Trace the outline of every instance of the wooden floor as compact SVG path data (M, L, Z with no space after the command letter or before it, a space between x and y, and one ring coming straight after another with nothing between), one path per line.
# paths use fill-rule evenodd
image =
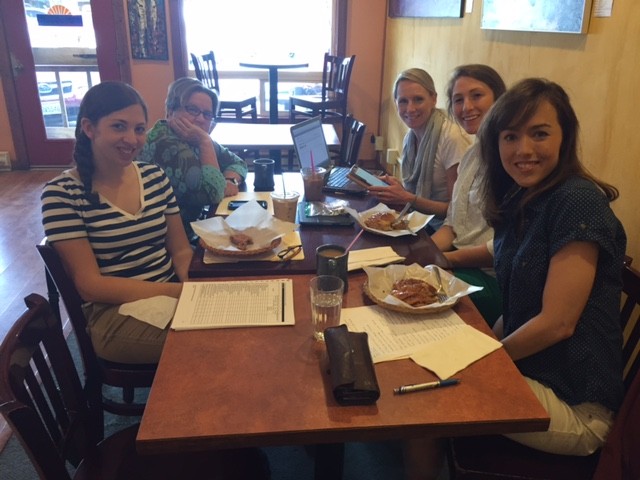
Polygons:
M30 293L34 292L46 295L46 288L43 263L34 247L44 236L41 220L40 195L44 184L58 174L60 170L43 170L41 171L17 171L0 173L0 292L2 292L0 304L0 339L3 339L12 323L26 309L22 299Z
M46 297L47 292L43 264L36 250L35 246L44 236L41 220L40 195L43 185L58 174L61 170L43 170L41 171L26 171L0 172L0 341L4 338L11 325L25 309L23 298L33 292L39 293ZM0 451L8 438L10 431L0 416Z

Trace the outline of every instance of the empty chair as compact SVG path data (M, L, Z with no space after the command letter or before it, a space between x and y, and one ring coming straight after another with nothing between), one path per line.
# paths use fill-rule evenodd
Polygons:
M325 53L322 80L322 89L320 95L297 95L291 96L289 101L290 123L296 123L296 116L310 117L321 115L323 121L344 120L347 113L347 100L351 74L355 60L355 55L348 57L333 56Z
M637 372L640 367L640 355L633 357L633 353L640 341L640 272L629 266L630 258L623 269L623 303L620 316L626 339L623 351L623 361L626 366L624 381L626 391L624 399L608 438L600 451L586 457L555 455L532 449L501 436L486 436L454 439L450 441L449 464L452 479L526 479L531 480L544 479L581 480L593 478L599 480L640 478L640 457L637 453L640 449L640 377Z
M256 96L239 99L231 99L222 96L220 89L218 72L214 53L212 51L201 56L202 60L201 62L195 54L191 53L191 57L197 78L207 87L216 91L220 97L219 111L217 113L216 121L246 121L248 116L251 122L257 122L257 100Z
M350 166L357 165L358 161L358 157L363 137L366 129L366 125L356 119L349 113L344 119L342 131L340 155L339 165L344 166Z
M135 442L139 423L121 430L102 440L101 413L89 400L76 371L72 356L64 337L60 321L53 313L47 301L35 292L25 299L28 310L20 316L8 333L0 348L0 410L25 450L41 479L173 479L177 478L232 480L269 479L267 459L257 449L223 450L180 455L140 456L136 455ZM72 478L67 469L69 464L77 468Z
M141 415L144 409L144 403L134 403L134 392L136 388L147 388L151 386L157 366L153 364L123 364L109 361L99 358L96 354L87 331L87 322L82 309L83 302L74 284L67 274L59 256L53 247L47 244L46 240L37 245L37 249L45 264L49 299L58 316L57 299L59 294L67 311L76 336L84 368L85 386L89 399L102 409L118 415ZM103 394L103 385L122 388L123 401L118 401Z

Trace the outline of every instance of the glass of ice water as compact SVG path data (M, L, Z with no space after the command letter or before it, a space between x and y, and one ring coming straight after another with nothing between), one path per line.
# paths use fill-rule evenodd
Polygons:
M343 295L343 290L344 284L342 279L335 276L321 275L313 278L310 283L310 293L312 312L312 320L314 328L314 338L319 341L324 341L324 333L325 328L339 325Z

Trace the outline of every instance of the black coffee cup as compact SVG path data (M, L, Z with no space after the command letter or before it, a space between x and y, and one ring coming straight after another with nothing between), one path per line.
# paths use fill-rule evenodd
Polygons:
M275 162L273 159L263 158L253 160L255 180L254 181L254 191L274 191L274 166Z

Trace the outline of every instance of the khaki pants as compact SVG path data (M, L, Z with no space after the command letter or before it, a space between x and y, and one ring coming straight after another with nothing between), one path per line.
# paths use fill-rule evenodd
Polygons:
M163 346L169 327L162 329L153 326L129 316L124 316L118 313L120 305L93 303L82 307L88 322L88 328L92 343L98 357L111 361L125 363L158 363Z
M594 452L603 445L614 421L614 414L602 405L594 403L585 403L575 406L571 406L559 399L551 389L532 379L525 377L525 379L543 406L549 414L551 419L548 431L544 432L538 432L511 434L505 436L517 442L545 452L566 455L586 456Z

